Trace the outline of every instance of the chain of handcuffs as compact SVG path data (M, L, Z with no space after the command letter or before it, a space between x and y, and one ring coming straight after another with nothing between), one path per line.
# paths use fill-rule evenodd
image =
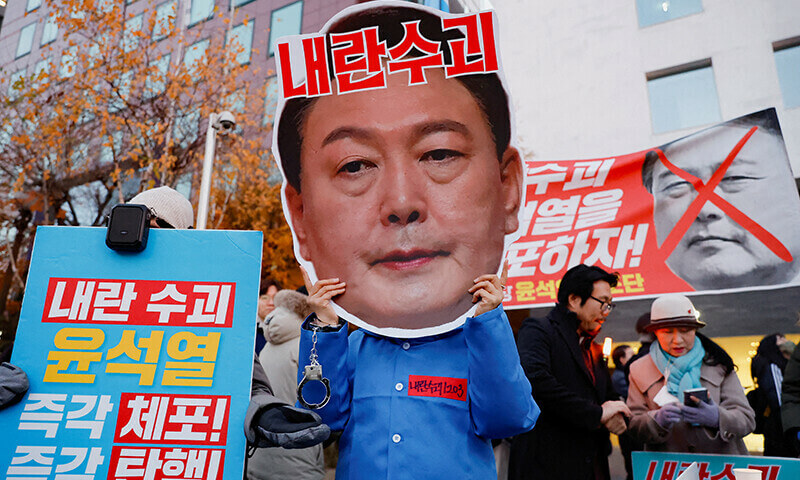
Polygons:
M330 399L331 393L329 379L322 376L322 367L318 360L318 356L316 347L317 341L317 332L322 328L312 322L309 324L312 331L312 345L309 358L309 365L305 366L303 378L297 388L297 395L299 403L310 409L319 409L325 406ZM326 394L323 400L318 403L313 403L307 402L303 395L303 389L311 381L319 381L324 385ZM505 285L501 285L501 290L504 290Z
M309 358L309 365L305 366L303 378L297 388L297 396L300 403L307 408L312 409L319 409L325 406L330 399L331 393L329 379L322 376L322 367L318 360L318 356L316 347L317 341L317 333L320 329L320 327L312 323L310 325L312 332L312 345ZM319 381L325 386L325 397L320 403L313 403L307 402L303 395L303 389L311 381Z

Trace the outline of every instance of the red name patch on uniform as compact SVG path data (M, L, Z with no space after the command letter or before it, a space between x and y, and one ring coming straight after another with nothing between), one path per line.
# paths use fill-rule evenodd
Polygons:
M409 375L408 390L408 396L414 396L437 397L462 401L466 401L467 397L467 380L458 378L429 376Z

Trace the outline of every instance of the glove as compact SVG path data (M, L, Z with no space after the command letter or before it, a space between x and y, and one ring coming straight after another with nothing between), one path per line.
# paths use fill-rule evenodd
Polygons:
M664 405L653 414L654 419L663 429L669 429L673 424L682 420L683 418L681 408L677 403L669 403Z
M719 428L719 407L713 403L713 401L710 397L708 403L700 401L698 407L694 407L683 405L681 409L683 413L684 420L694 425L699 425L711 428Z
M262 411L258 420L256 430L260 439L259 446L266 447L281 447L289 449L306 448L324 442L330 435L330 428L322 422L320 416L311 411L286 405L275 405Z
M0 410L18 402L22 399L29 388L29 384L28 377L22 369L4 361L0 366Z

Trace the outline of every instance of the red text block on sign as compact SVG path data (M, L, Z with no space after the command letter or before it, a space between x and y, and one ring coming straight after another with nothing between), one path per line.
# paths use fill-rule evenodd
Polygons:
M42 321L65 323L189 326L232 327L235 283L149 280L84 279L74 278L50 278L47 292Z
M230 406L230 396L167 394L122 393L115 433L115 443L199 444L213 446L225 446Z
M214 480L222 478L225 451L221 449L178 448L134 447L114 446L109 466L108 479L131 480L137 479L154 480L171 479Z

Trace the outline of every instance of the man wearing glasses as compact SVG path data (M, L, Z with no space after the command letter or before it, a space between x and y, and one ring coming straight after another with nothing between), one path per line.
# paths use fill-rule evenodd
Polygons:
M598 267L580 264L567 271L560 283L556 305L545 318L529 318L523 324L518 335L518 346L522 365L542 412L533 430L516 438L513 442L509 479L536 479L609 480L608 456L611 451L609 432L619 434L626 430L625 418L630 416L630 411L614 392L607 367L603 359L601 346L593 341L613 308L611 289L617 285L617 276Z

